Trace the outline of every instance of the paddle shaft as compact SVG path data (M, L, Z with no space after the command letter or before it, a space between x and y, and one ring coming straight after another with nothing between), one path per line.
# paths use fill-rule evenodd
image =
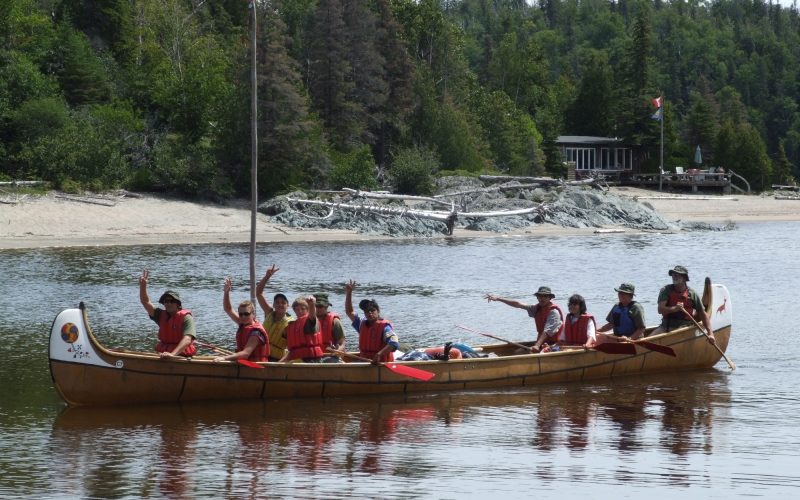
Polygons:
M436 375L432 372L423 370L403 365L397 365L393 363L380 363L379 366L382 366L397 374L424 381L428 381ZM372 360L356 355L348 353L344 351L340 351L329 348L325 351L349 357L358 360L374 364Z
M228 355L233 354L233 352L211 344L205 342L197 341L196 339L195 343L203 347L206 347L214 351L224 355Z
M736 366L733 361L729 359L723 350L714 342L712 345L716 348L728 364L731 370L735 370ZM700 323L695 320L695 318L686 311L684 312L704 335L710 340L710 335Z
M498 337L488 333L478 331L468 327L461 325L455 325L459 328L487 337L524 349L531 352L531 347Z

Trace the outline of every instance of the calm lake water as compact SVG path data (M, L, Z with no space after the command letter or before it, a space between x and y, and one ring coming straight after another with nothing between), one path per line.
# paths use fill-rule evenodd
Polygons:
M147 350L154 344L155 329L138 302L137 278L144 266L151 270L150 293L154 301L166 287L178 289L198 321L198 336L215 344L232 345L235 327L221 309L223 277L234 277L234 302L247 298L248 249L246 245L205 245L0 251L0 329L4 350L0 376L0 497L148 497L455 498L520 497L665 498L795 497L800 491L800 393L796 291L800 286L800 223L741 224L736 231L667 235L597 235L586 237L532 237L423 241L292 244L259 244L258 274L274 261L281 269L267 289L292 296L319 291L329 292L334 309L343 312L343 283L351 277L360 283L354 298L375 298L404 341L418 347L453 340L480 345L485 339L454 327L458 323L514 340L530 340L534 326L522 311L481 299L487 291L531 302L539 285L551 285L562 307L571 293L583 294L592 313L603 318L617 297L613 288L626 280L634 283L651 325L657 323L656 299L659 288L668 282L667 270L677 264L688 265L693 283L700 287L705 276L728 286L733 299L734 321L729 355L739 367L732 373L723 361L709 371L501 391L434 394L410 397L191 404L110 409L66 409L53 389L47 365L47 342L51 321L60 310L86 302L94 332L105 345ZM348 332L348 348L356 348L355 332Z

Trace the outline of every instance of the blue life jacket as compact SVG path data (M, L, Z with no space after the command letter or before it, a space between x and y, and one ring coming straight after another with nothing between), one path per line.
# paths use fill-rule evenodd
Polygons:
M636 301L632 301L628 306L624 307L619 304L615 305L612 310L613 328L614 335L619 336L630 336L636 329L633 319L630 314L630 310L634 305Z

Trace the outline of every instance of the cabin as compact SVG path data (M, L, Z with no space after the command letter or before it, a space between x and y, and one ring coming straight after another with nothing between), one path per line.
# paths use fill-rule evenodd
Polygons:
M555 140L566 163L574 163L576 180L588 177L600 177L618 179L639 172L641 163L640 151L637 147L625 143L622 139L616 138L585 136L560 136Z
M649 155L642 147L625 143L623 139L616 138L588 136L560 136L555 140L564 161L568 166L568 180L579 180L590 177L602 179L611 184L620 184L662 189L677 190L689 189L693 192L703 189L721 189L724 194L729 194L733 188L741 192L749 192L750 188L745 179L733 172L725 172L715 167L702 170L675 166L675 173L669 170L659 173L641 173L641 164ZM732 184L732 176L740 178L746 186L746 190Z

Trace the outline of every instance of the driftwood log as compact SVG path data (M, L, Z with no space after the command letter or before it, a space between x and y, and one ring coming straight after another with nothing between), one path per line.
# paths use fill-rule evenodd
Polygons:
M423 210L404 207L396 207L330 202L315 200L306 200L287 197L287 201L300 204L322 206L337 209L368 212L382 215L409 216L441 222L445 224L448 234L452 235L455 223L459 216L467 218L476 217L484 218L491 217L499 217L517 215L522 215L539 212L546 210L546 204L541 204L523 209L486 212L458 212L453 204L450 211Z

